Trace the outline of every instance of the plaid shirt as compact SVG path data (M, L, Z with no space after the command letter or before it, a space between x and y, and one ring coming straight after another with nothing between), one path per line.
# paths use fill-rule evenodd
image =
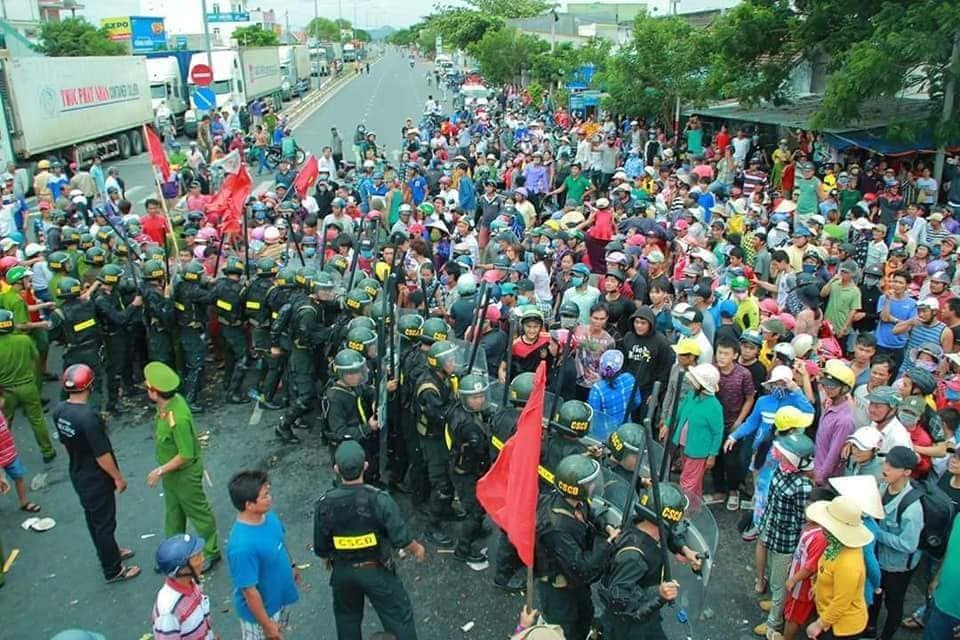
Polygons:
M768 502L760 523L760 539L770 551L783 554L792 554L798 546L805 521L805 507L809 496L814 486L809 477L802 473L788 473L778 467L769 488Z

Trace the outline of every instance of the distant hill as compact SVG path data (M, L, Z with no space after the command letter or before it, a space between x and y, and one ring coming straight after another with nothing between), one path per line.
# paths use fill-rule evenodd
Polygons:
M394 33L396 29L390 26L383 27L372 29L368 29L366 30L369 34L373 40L379 40L384 39Z

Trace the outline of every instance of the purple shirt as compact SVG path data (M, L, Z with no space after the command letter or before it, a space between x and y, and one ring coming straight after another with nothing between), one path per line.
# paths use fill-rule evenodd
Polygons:
M755 395L755 388L752 376L748 369L736 362L734 368L727 374L720 372L719 386L717 396L723 408L723 418L725 430L729 430L740 414L742 408L748 399Z
M536 165L530 164L525 168L524 173L526 180L525 185L529 192L538 194L545 193L548 189L547 170L545 166L541 165Z
M838 405L826 408L821 415L817 430L815 442L815 484L820 485L825 484L826 480L831 477L842 475L841 449L849 436L853 433L855 427L853 408L850 400L846 399Z

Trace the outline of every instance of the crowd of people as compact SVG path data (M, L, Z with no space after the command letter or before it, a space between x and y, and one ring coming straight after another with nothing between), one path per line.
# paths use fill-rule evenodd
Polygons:
M227 402L269 412L280 446L326 443L341 485L318 501L314 549L333 566L334 612L340 638L358 638L365 595L395 638L416 638L411 604L393 570L392 548L423 558L391 494L405 494L425 515L424 540L478 571L494 563L493 585L517 593L524 584L518 553L504 536L484 554L484 510L475 488L513 431L542 361L548 373L535 572L540 611L524 610L517 636L582 638L597 623L607 638L664 637L660 611L690 576L661 580L667 546L697 571L705 558L683 536L683 511L699 502L739 514L739 536L755 548L756 635L768 638L893 638L920 627L928 640L955 637L960 626L960 457L955 448L960 409L960 302L957 263L960 166L952 155L939 185L923 156L908 160L833 148L820 135L796 130L768 149L752 127L709 129L694 115L677 134L629 117L587 115L535 102L521 89L505 87L474 109L457 100L450 115L433 98L397 132L398 153L361 124L354 133L351 163L337 129L317 157L316 182L305 188L292 162L281 163L273 188L246 204L242 228L225 228L212 189L191 178L180 186L181 208L166 213L159 197L137 212L95 162L89 194L59 167L34 187L41 221L30 241L13 175L5 178L0 265L0 377L6 421L0 425L0 459L25 511L35 512L7 423L22 408L47 464L56 458L39 394L43 380L60 377L66 399L53 414L84 412L56 422L107 581L122 581L138 575L113 537L116 510L107 496L126 487L103 431L105 422L148 397L157 407L157 466L147 481L165 486L167 540L157 553L168 578L157 600L155 638L212 637L205 603L196 582L221 557L191 416ZM240 514L227 551L245 638L281 638L285 611L298 597L265 475L243 471L231 483L230 498ZM258 530L283 552L270 579L257 571ZM666 470L634 473L652 437L663 445ZM633 509L603 522L591 498L601 495ZM205 384L210 350L225 363L221 386ZM52 341L63 345L63 376L45 367ZM913 580L927 598L917 610L905 609ZM596 622L590 591L605 605ZM76 433L90 434L82 447L69 444ZM201 539L185 534L188 519Z

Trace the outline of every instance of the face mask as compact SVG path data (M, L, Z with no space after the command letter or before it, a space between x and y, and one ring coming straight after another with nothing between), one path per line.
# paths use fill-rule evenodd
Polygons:
M748 294L747 292L738 292L734 293L734 298L739 301L743 301L747 298Z
M676 319L673 319L672 322L674 330L680 335L684 337L688 337L692 335L691 329L680 321Z
M917 362L915 363L917 367L924 370L929 372L933 372L937 370L937 364L933 362L925 361L921 362Z
M816 265L804 264L803 265L803 272L809 274L813 274L815 273L817 269Z
M865 286L871 287L875 286L879 283L880 279L875 277L869 276L865 276L863 282Z
M775 387L770 391L770 395L779 400L783 399L787 396L788 392L787 388L781 387Z
M899 413L898 416L899 421L908 429L916 425L920 417L909 414Z
M585 278L582 276L572 276L571 280L574 286L580 286L585 283Z
M362 250L361 249L360 254L363 258L368 259L372 258L373 254L371 250Z

